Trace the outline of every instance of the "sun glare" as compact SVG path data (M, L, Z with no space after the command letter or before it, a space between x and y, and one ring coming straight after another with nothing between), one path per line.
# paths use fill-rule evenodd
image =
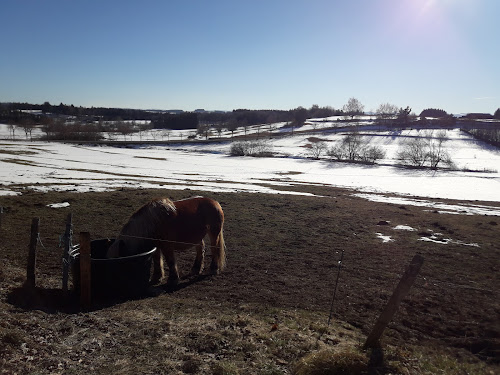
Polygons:
M436 0L426 0L423 4L423 5L420 11L422 13L426 13L431 10L432 10L433 7L435 7Z

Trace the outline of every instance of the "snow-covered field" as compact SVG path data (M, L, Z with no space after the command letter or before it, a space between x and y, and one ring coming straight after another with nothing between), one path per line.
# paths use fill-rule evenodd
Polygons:
M320 138L330 147L342 139L342 133L333 132L316 127L316 133L287 132L286 136L265 140L276 156L271 158L235 157L229 155L231 141L228 134L223 134L220 143L151 145L128 147L93 146L37 141L32 142L16 140L24 137L18 129L15 142L11 140L7 126L0 124L0 162L0 195L23 193L23 189L85 191L99 191L129 187L163 187L167 189L187 189L210 191L236 191L271 193L285 193L277 187L301 184L318 184L356 189L364 198L391 201L387 194L397 194L402 204L432 204L426 198L452 199L474 201L500 202L500 151L457 130L447 130L445 145L459 170L451 171L440 170L434 171L404 169L395 166L395 155L398 148L410 137L431 135L423 131L408 130L398 133L383 131L371 131L364 136L370 144L383 147L387 157L374 166L334 162L325 159L312 161L307 146L312 143L310 137ZM445 205L433 209L479 214L500 215L500 207L461 204L456 207ZM187 137L188 133L183 134L175 133L177 137ZM293 194L293 188L289 187L286 193ZM461 169L474 170L480 172L466 172ZM134 135L134 140L139 140L139 135ZM145 141L146 135L142 133L141 138ZM433 207L440 202L432 201ZM284 131L278 126L275 131Z

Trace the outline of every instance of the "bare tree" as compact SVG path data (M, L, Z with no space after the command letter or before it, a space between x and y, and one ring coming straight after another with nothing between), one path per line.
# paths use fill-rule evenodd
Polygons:
M322 141L317 141L319 142L314 142L312 143L310 149L309 147L309 152L314 159L318 160L327 150L327 146L326 142Z
M406 143L397 153L397 159L404 165L416 167L423 167L427 160L426 142L421 138L413 138Z
M208 138L211 132L211 125L207 123L201 123L198 125L197 132L197 133L205 137L206 140L208 140Z
M428 158L430 165L431 169L437 169L438 165L441 163L451 166L453 163L451 160L451 156L445 148L444 145L447 140L446 135L446 131L442 130L438 131L435 137L433 137L433 131L427 132L427 140Z
M10 122L10 120L8 124L9 133L13 141L15 138L15 131L17 126L14 122Z
M46 139L49 140L54 137L56 133L60 132L64 132L64 131L66 124L65 120L62 118L54 118L56 119L49 118L45 118L43 119L42 120L42 130L46 135Z
M367 163L375 163L377 160L382 159L385 157L385 152L382 148L375 146L366 146L361 150L360 155L360 160Z
M342 146L342 145L343 144L334 146L327 151L327 155L334 159L338 161L346 160L346 154L345 150Z
M166 136L168 141L170 140L171 129L163 129L161 133L162 139Z
M377 160L381 159L385 157L385 152L382 148L375 146L369 146L367 141L363 140L362 136L357 132L352 132L345 136L340 144L332 147L327 153L330 157L339 161L345 160L346 161L360 161L368 163L373 163Z
M240 121L240 127L241 125L244 129L244 133L246 137L247 135L247 133L249 125L247 120L245 119L244 119Z
M433 169L437 169L439 164L443 163L449 166L453 166L453 162L450 155L444 146L444 145L447 140L445 131L439 131L435 137L433 131L425 132L424 137L413 138L409 141L401 148L397 151L397 157L401 162L404 165L421 168L427 166Z
M156 140L159 135L159 134L156 130L152 129L151 129L146 132L146 133L150 133L149 134L153 140Z
M152 128L151 123L143 122L136 123L136 121L133 121L132 123L133 127L138 129L140 138L142 141L142 134L147 132ZM152 134L151 132L150 134Z
M117 131L124 136L124 139L126 139L126 136L132 134L134 131L131 125L131 124L128 123L121 120L120 120L116 122L115 125Z
M358 159L362 145L363 145L361 135L357 132L352 132L347 135L343 140L342 145L346 151L346 155L347 159L353 161Z
M30 138L30 141L32 141L32 132L35 127L35 122L30 118L25 118L21 121L21 125L25 133L25 135L26 139Z
M376 112L376 117L379 122L385 123L396 116L398 113L398 107L395 105L388 103L382 103L384 104L380 104Z
M269 132L273 132L276 128L276 123L278 122L278 118L277 114L273 112L274 113L269 114L269 116L267 116L266 123L267 123Z
M215 126L215 129L217 133L219 138L221 138L222 133L225 127L225 126L222 122L218 122Z
M226 127L231 133L231 137L232 139L234 135L234 131L238 128L238 123L236 119L232 118L231 117L227 123L226 122Z
M364 112L364 105L357 99L353 97L351 97L348 101L343 107L343 111L346 115L351 117L351 121L352 120L357 116L362 115Z

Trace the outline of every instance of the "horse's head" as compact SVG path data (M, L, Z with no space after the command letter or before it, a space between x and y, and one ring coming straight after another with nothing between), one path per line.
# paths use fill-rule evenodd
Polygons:
M116 239L111 245L108 249L107 252L106 257L109 258L116 258L125 256L129 255L128 252L127 245L124 240L120 239Z

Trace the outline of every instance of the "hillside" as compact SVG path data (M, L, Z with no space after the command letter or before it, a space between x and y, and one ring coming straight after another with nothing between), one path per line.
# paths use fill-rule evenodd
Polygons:
M133 135L115 143L116 148L105 144L95 147L93 142L87 145L4 140L0 156L1 166L0 171L4 194L21 191L25 187L38 190L59 190L98 191L123 187L167 187L177 189L191 188L212 191L250 191L275 193L292 184L317 184L352 188L367 193L398 194L419 197L500 202L499 180L500 154L498 149L457 129L447 130L441 133L427 129L394 131L367 126L359 128L360 138L370 146L382 148L386 155L374 165L334 162L324 153L315 161L310 151L314 144L321 142L328 148L340 144L350 130L325 126L306 125L299 131L277 124L273 131L276 136L270 137L257 128L247 129L247 135L265 147L273 157L264 158L244 157L230 157L230 150L233 142L247 142L243 134L233 134L233 141L230 133L221 134L221 138L207 142L175 142L176 137L186 139L189 133L172 132L170 142L162 141L148 133ZM455 165L454 169L410 169L398 167L397 151L412 139L436 140L444 134L443 148L449 153ZM6 125L0 126L4 138L8 138Z

